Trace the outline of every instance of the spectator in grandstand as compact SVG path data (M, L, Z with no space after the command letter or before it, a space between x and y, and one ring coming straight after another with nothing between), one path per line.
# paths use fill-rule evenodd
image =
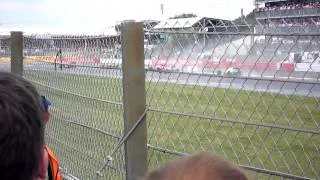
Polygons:
M43 180L46 178L48 163L48 154L44 148L44 129L43 112L40 101L41 99L33 85L22 78L10 73L0 72L0 179L7 180L34 180L32 179Z
M185 157L183 157L180 159L172 161L168 163L163 167L152 172L146 175L142 180L207 180L211 179L224 180L247 180L249 179L245 172L236 166L229 162L211 153L202 153L194 155Z
M292 3L285 4L281 4L274 6L270 7L268 4L266 7L262 8L258 8L257 11L260 12L266 11L283 10L297 9L302 8L320 8L320 2L315 2L311 3L307 3L291 4Z

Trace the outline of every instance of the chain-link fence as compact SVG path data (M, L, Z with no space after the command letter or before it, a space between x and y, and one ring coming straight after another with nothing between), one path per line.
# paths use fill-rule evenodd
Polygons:
M319 130L320 116L320 34L317 30L310 32L313 27L318 27L319 18L301 18L297 20L284 18L270 19L261 14L256 18L240 18L234 21L195 17L189 18L171 19L158 23L147 22L144 27L144 64L146 85L147 115L148 167L149 171L160 166L167 160L199 151L212 151L248 170L249 174L259 179L320 179L320 134ZM124 73L122 57L124 53L121 46L124 41L118 35L109 36L25 36L24 41L24 77L35 84L40 92L52 101L52 119L47 129L46 140L57 155L64 171L68 174L81 179L124 179L128 170L124 144L132 132L124 131L124 89L123 74L136 70L132 65ZM143 121L144 112L136 122ZM136 167L141 163L137 160Z
M10 71L11 66L10 65L10 53L11 50L10 45L11 45L10 40L10 36L8 35L3 35L1 36L0 37L0 66L1 70L8 71Z
M52 104L51 110L52 118L47 128L46 141L56 154L64 171L77 177L83 179L94 179L98 170L102 165L107 157L118 141L123 132L123 120L121 72L121 57L116 60L111 56L120 54L120 50L116 51L120 45L118 36L108 37L104 36L100 37L79 36L75 37L56 37L50 36L38 38L32 36L24 37L24 77L28 80L34 83L40 92L51 100ZM121 149L115 156L116 161L109 164L110 172L105 176L109 179L123 179L124 171L123 153Z
M251 25L245 25L248 20L242 19L239 23L245 26L240 26L231 22L207 18L192 19L171 19L158 25L147 32L147 39L156 43L146 50L146 60L149 55L152 59L152 67L147 73L147 93L149 109L148 118L149 169L156 168L169 159L189 153L201 151L212 151L230 160L246 169L257 179L319 179L320 160L319 151L320 142L319 127L320 103L319 105L320 85L319 33L312 34L304 32L294 31L289 34L267 31L269 27L264 24L254 21L254 30ZM274 29L281 29L280 26Z

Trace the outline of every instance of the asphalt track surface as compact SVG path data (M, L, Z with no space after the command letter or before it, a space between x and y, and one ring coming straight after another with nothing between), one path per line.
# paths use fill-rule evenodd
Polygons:
M264 78L258 77L217 77L213 75L207 74L186 73L147 71L146 76L147 80L154 82L185 84L190 85L225 88L232 89L240 89L250 91L268 92L273 93L278 93L288 95L296 95L314 97L320 97L320 82L319 78L308 78L304 79L295 77L284 77L272 78L268 77ZM58 68L56 72L60 73L73 74L86 75L100 77L104 77L121 78L122 74L121 70L117 69L106 69L87 67L80 67L82 66L74 68L63 68L62 70ZM36 70L55 71L53 64L37 63L31 63L23 65L26 71L32 70ZM9 71L9 64L5 63L0 63L0 70L5 70Z

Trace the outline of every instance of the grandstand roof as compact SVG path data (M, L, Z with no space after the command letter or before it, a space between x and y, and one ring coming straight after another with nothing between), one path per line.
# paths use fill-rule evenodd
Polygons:
M214 21L214 23L211 23L213 27L213 25L220 24L222 25L231 24L231 21L227 20L218 19L214 18L202 17L194 17L190 18L184 18L172 19L168 19L164 21L162 21L154 27L152 28L155 29L176 29L189 28L203 24L203 20L209 21L212 22Z
M184 18L174 19L170 19L163 21L156 25L153 29L157 29L180 28L187 28L191 27L197 23L203 18L201 17L194 17L190 18Z
M262 3L275 2L280 2L289 1L287 0L255 0L255 3Z

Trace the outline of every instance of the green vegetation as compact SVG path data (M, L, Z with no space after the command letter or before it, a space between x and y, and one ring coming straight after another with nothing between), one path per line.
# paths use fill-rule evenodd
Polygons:
M251 11L250 13L245 16L241 16L233 20L233 23L237 25L253 25L257 24L257 21L256 20L254 11Z
M188 18L192 18L197 17L197 15L192 13L184 13L182 14L176 15L172 17L168 18L171 19L175 19Z
M319 152L320 138L318 134L294 131L291 129L319 131L320 113L319 98L315 98L246 91L239 90L164 83L147 82L147 102L150 109L147 116L148 132L148 144L180 152L192 153L206 150L215 152L238 164L262 168L316 179L319 178L320 160ZM29 71L25 70L25 77L35 83L40 92L50 98L53 104L52 109L53 117L47 129L47 140L61 161L62 165L69 172L84 179L93 179L107 157L119 140L103 133L97 132L94 128L121 137L123 127L123 110L121 105L113 104L122 102L122 83L120 79L77 75L69 73L60 73L37 70ZM149 149L149 170L158 167L167 160L177 157ZM115 168L124 169L124 163L123 148L109 165ZM105 179L124 179L119 172L109 169L107 173L103 172ZM258 179L267 179L267 176L260 175ZM172 112L173 114L155 111L154 110ZM279 126L283 129L275 128L270 126ZM80 126L74 123L85 125Z

